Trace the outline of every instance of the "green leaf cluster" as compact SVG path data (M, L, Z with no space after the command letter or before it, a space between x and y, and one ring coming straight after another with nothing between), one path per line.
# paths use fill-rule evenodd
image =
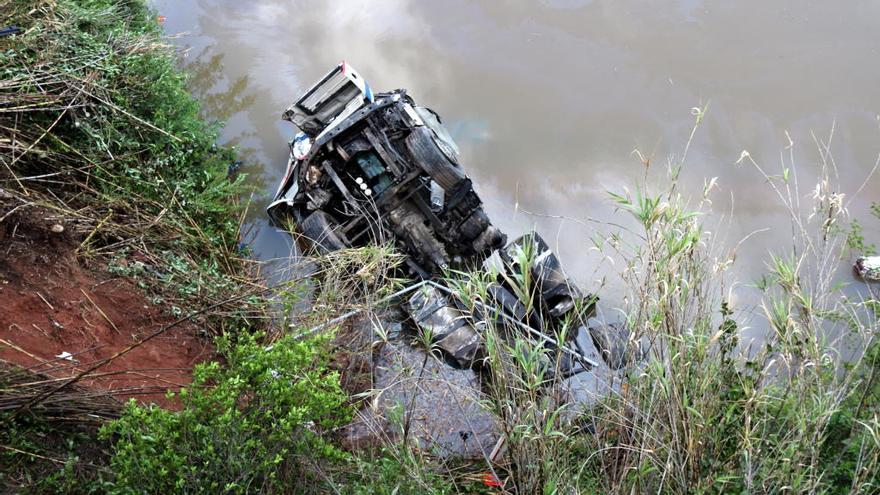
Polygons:
M242 335L236 343L228 338L220 338L220 346L226 365L215 362L197 366L192 385L177 394L182 406L179 412L129 403L122 417L101 430L103 437L114 440L110 465L114 478L111 484L113 493L257 493L285 491L304 492L316 481L308 479L306 466L342 459L344 455L325 440L325 432L347 422L350 415L336 373L328 371L324 340L296 341L287 336L267 347L259 343L259 336Z

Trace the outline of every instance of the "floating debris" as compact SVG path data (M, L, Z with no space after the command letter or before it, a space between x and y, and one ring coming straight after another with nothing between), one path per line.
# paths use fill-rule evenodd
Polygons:
M853 269L856 275L863 280L869 282L880 282L880 256L865 256L857 259L853 267Z

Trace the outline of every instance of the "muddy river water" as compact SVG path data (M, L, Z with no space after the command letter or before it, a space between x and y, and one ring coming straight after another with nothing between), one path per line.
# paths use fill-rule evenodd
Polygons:
M880 2L855 0L846 2L741 0L737 1L670 0L649 2L629 0L447 1L156 0L152 2L178 45L190 48L182 62L192 72L194 92L203 100L208 117L226 122L222 138L241 147L250 180L260 188L249 217L252 249L260 260L288 256L289 240L269 226L263 209L285 169L288 142L297 130L279 118L283 109L343 58L353 65L376 90L407 88L417 101L438 111L461 147L464 163L494 222L512 237L535 227L555 248L568 272L588 290L596 288L597 279L618 269L590 248L593 238L614 230L603 222L629 224L625 214L616 211L607 191L632 190L645 173L644 159L650 159L649 181L659 185L668 157L680 157L694 124L693 107L709 106L683 167L683 191L698 196L706 179L719 178L712 196L715 215L706 221L731 245L751 232L762 229L741 246L734 272L742 286L736 292L749 305L748 286L764 269L767 249L785 249L792 237L784 209L754 167L736 163L744 149L772 174L780 173L790 135L803 198L809 197L820 159L813 139L828 140L833 127L832 151L851 215L863 219L866 241L880 243L880 222L868 218L869 203L880 200L880 176L864 183L880 152L880 32ZM606 308L618 303L614 282L609 282Z

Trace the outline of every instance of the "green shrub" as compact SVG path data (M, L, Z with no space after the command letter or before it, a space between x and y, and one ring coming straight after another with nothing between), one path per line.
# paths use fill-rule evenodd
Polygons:
M349 414L336 374L328 371L323 343L326 339L301 342L286 337L265 348L255 336L241 336L236 344L227 338L220 338L220 349L227 362L225 367L216 362L197 366L192 385L178 394L183 409L175 412L155 407L142 407L130 402L122 418L104 427L102 436L115 439L110 466L115 476L111 484L113 493L254 493L273 491L305 492L314 482L307 480L306 467L324 460L339 459L343 454L328 443L322 433L347 421Z
M0 96L7 104L0 112L0 127L11 129L13 141L28 143L0 173L10 191L23 194L84 226L78 254L85 257L118 255L123 247L132 248L145 263L161 265L164 252L174 252L206 286L218 289L209 293L201 290L178 294L172 304L184 308L224 300L250 288L242 279L248 268L239 261L240 198L246 190L243 174L230 180L229 167L235 160L235 150L216 144L220 124L202 119L199 102L188 91L186 73L178 68L176 52L164 42L154 14L143 0L71 0L46 1L0 0L0 25L16 24L25 28L25 33L0 39ZM166 297L179 289L147 273L142 285ZM244 325L244 315L233 322L213 321L214 332ZM64 178L47 183L18 179L43 175Z

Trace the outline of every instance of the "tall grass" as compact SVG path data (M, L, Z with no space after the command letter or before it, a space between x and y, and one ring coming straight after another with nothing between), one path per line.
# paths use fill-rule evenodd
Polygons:
M632 193L612 194L612 200L642 227L636 236L619 232L609 254L625 261L620 277L627 290L625 313L634 339L648 350L641 361L633 355L625 372L625 384L596 407L584 411L579 422L560 421L571 407L558 400L564 389L538 366L545 347L490 329L486 334L491 374L488 407L500 417L507 442L505 490L515 493L876 493L880 488L880 388L878 384L877 295L852 298L835 277L848 254L846 200L832 180L835 174L826 146L819 142L822 159L818 183L808 196L798 188L793 163L774 176L744 153L743 162L752 166L790 215L793 243L768 255L766 276L757 284L763 295L756 315L733 307L729 294L733 249L724 249L703 225L714 180L707 183L702 196L691 203L678 189L678 177L683 162L672 164L666 189L652 193L646 184ZM759 350L739 343L740 320L763 318L769 332ZM480 298L480 279L459 286L467 298ZM585 423L595 434L582 434ZM633 344L629 352L642 352Z
M183 313L184 308L209 305L253 287L248 264L241 260L239 230L243 209L237 197L243 192L242 176L230 181L227 171L235 156L233 150L216 145L218 126L201 119L198 102L189 94L184 73L177 68L175 51L161 41L161 30L142 1L0 0L0 24L21 26L22 34L0 38L0 189L4 190L4 207L23 213L36 206L51 211L79 243L76 253L83 260L109 261L115 272L135 277L153 290L156 301ZM223 326L222 316L257 317L240 304L220 308L211 326Z
M621 373L624 382L596 406L580 411L566 401L567 385L552 377L559 364L547 347L490 318L483 330L486 347L485 407L497 417L504 444L497 457L478 463L498 477L506 493L877 493L880 489L880 353L877 295L871 289L847 291L838 274L846 272L853 232L846 199L834 181L836 174L827 143L817 142L821 156L817 185L802 189L792 153L778 173L771 173L744 152L741 163L752 168L789 216L793 242L767 254L765 276L755 283L761 302L754 310L738 308L730 298L737 246L725 246L703 224L709 216L715 179L706 182L702 195L689 200L677 182L687 156L669 166L666 186L658 190L642 183L633 193L611 194L611 201L638 223L640 230L610 234L605 253L623 261L619 277L626 290L624 313L632 334L629 364ZM457 274L448 281L463 302L479 312L479 302L488 302L487 287L496 273ZM744 321L766 328L766 337L758 346L739 341ZM527 306L535 297L533 285L526 275L508 279ZM529 266L528 253L523 253L522 265Z

